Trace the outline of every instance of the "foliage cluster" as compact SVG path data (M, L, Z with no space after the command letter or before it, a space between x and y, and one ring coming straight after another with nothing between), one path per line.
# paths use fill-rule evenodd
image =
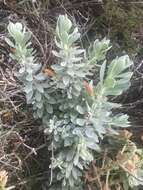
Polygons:
M106 59L106 53L111 48L110 41L104 38L103 40L95 40L90 46L87 52L83 49L81 49L78 42L81 36L77 27L73 27L72 22L68 19L67 15L60 15L57 22L55 41L56 49L52 52L56 59L56 63L49 68L43 70L41 64L36 61L36 53L33 49L30 41L31 35L29 31L19 23L9 23L8 28L10 38L5 38L6 42L10 45L13 50L10 57L18 62L18 67L16 75L23 85L22 89L26 96L27 104L32 105L34 117L42 119L42 124L50 142L49 150L51 151L51 189L64 190L83 189L83 179L82 181L83 172L94 159L96 154L100 154L102 151L101 144L105 136L110 136L118 134L118 130L129 126L128 117L126 114L114 114L112 110L122 105L110 102L109 96L117 96L129 88L132 74L130 68L133 64L127 55L117 57L109 64ZM95 66L100 75L98 84L95 86L91 78Z
M142 181L143 172L142 168L143 162L143 153L142 149L137 148L136 143L132 142L131 138L133 134L127 130L121 130L118 134L107 139L106 143L102 148L102 153L100 154L96 154L95 156L95 160L94 160L85 174L85 179L87 183L87 189L93 190L97 189L104 189L119 190L117 189L125 190L129 190L138 189L138 185L143 185L143 179Z
M96 33L98 32L99 34L103 33L103 35L108 35L108 37L116 43L119 44L122 49L127 51L130 54L139 52L141 51L142 37L142 3L138 1L137 0L132 2L133 1L119 0L118 1L112 0L103 0L102 9L103 10L100 10L99 14L100 15L95 18L95 23Z

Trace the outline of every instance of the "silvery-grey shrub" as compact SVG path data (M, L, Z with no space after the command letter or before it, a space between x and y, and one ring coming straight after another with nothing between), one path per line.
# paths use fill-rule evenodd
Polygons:
M130 86L130 81L132 74L130 68L133 63L127 55L117 57L109 63L106 58L107 51L111 48L110 41L105 38L101 40L95 40L86 51L80 47L80 34L77 27L74 27L70 19L65 15L60 15L57 22L55 41L56 48L53 53L57 61L50 68L54 75L50 76L42 71L42 65L36 62L36 53L31 46L31 33L20 23L9 23L8 28L10 38L6 38L6 42L14 49L14 53L9 55L18 62L18 67L16 75L23 85L22 89L26 96L27 103L33 105L33 113L35 118L41 118L46 133L50 136L51 142L49 149L52 153L50 170L52 170L51 180L52 184L50 189L69 190L83 190L83 183L81 179L84 170L94 158L94 154L101 151L100 144L105 135L113 135L117 133L119 128L129 126L128 117L126 114L115 114L112 112L113 108L121 107L121 105L109 101L109 97L121 95L123 91L127 90ZM92 78L92 68L99 70L99 75L100 75L98 84L95 86L89 78Z

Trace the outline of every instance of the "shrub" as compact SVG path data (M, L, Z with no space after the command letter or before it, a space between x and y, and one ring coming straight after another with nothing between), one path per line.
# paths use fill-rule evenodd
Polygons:
M129 126L128 117L126 114L114 114L112 110L122 105L110 102L109 96L117 96L130 87L130 79L132 75L130 68L133 64L127 55L117 57L109 64L106 59L106 53L111 48L110 41L104 38L102 41L95 40L89 48L87 52L79 46L80 34L77 27L73 27L72 22L68 19L67 15L60 15L57 22L55 39L56 49L52 52L56 58L56 63L43 71L41 64L36 62L36 54L31 46L30 40L31 36L30 32L19 23L9 23L8 28L10 39L6 38L6 42L13 48L13 53L9 55L18 62L17 77L23 83L22 90L26 95L27 103L32 105L33 109L34 118L41 118L44 129L50 140L49 150L51 151L51 189L69 190L76 189L78 190L83 189L83 182L82 178L84 169L94 160L96 153L100 154L102 150L100 145L105 136L111 136L117 134L119 129ZM92 80L88 79L92 77L94 68L99 72L99 81L96 86Z
M142 4L140 3L136 0L134 2L123 0L119 1L113 0L108 0L104 1L104 0L103 1L100 5L93 7L92 5L91 10L93 10L93 15L89 16L94 20L95 23L93 28L92 26L92 30L96 32L93 32L97 34L107 35L115 44L116 53L120 53L119 52L120 47L122 52L124 50L127 52L132 56L138 53L141 53L142 47L142 17Z
M96 154L93 161L92 162L89 167L85 172L84 179L86 182L86 190L105 189L118 190L118 189L122 190L126 190L137 189L139 185L143 185L143 177L142 179L143 173L142 167L143 165L143 150L138 148L134 142L132 142L131 138L133 134L127 130L122 130L116 135L107 138L106 136L106 145L105 143L101 145L102 147L102 152Z

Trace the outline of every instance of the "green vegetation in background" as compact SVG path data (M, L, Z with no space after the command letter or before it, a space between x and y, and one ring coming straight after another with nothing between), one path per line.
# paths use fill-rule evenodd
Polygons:
M143 38L143 32L142 34L143 28L143 24L142 26L143 20L143 4L139 1L135 0L137 1L115 0L103 0L102 8L98 14L100 15L95 18L95 33L106 35L114 42L118 44L125 50L130 54L139 52L141 47L141 42ZM94 27L91 28L94 30Z

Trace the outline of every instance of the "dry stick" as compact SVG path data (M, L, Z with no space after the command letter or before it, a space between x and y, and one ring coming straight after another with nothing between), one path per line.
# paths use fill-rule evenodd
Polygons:
M103 190L101 180L100 182L100 178L98 174L97 169L94 165L95 164L92 165L94 170L95 171L97 176L97 180L99 184L100 188L100 190Z
M87 184L88 190L92 190L89 184L88 186Z
M26 156L24 160L25 160L32 154L37 155L37 151L40 149L45 147L46 145L47 144L43 144L37 148L35 148L31 147L24 143L22 137L16 132L14 132L18 137L21 142L21 144L27 148L28 149L32 151Z
M9 186L11 187L7 187L6 190L16 189L15 188L15 186Z
M50 186L52 184L53 176L53 164L54 154L53 141L52 144L52 154L51 167L51 174L50 178L51 176L50 181Z
M17 167L13 166L10 164L1 160L0 159L0 163L1 163L6 166L8 166L14 169L19 170L21 170Z
M34 33L28 28L27 27L28 31L30 31L30 32L32 35L34 39L35 39L39 46L43 55L44 59L45 62L46 58L44 49L42 45Z
M26 160L29 156L33 154L37 155L37 151L47 146L45 145L47 144L43 144L41 145L37 148L32 148L25 144L22 144L25 146L26 145L27 148L31 150L31 152L26 156L24 160Z
M45 58L44 63L44 65L42 66L44 70L48 62L51 52L50 50L49 55L48 59L47 57L48 45L47 46L48 39L48 35L46 29L47 28L48 28L47 22L46 22L41 18L42 20L42 22L44 29L45 36L44 34L45 42L45 55L44 60Z
M101 169L103 169L105 165L106 158L107 154L107 149L105 149L103 157L102 165Z
M12 186L6 188L6 190L16 189L15 188L17 187L15 186L22 185L26 184L32 180L35 180L40 181L44 179L48 180L47 177L41 177L39 176L44 174L42 173L38 173L40 174L36 176L36 175L31 177L27 179L25 179L21 182L17 183L16 185L12 185ZM45 174L48 172L44 172ZM38 176L38 177L37 178L37 176Z
M107 171L106 182L106 189L109 190L109 186L108 183L110 174L110 170Z

